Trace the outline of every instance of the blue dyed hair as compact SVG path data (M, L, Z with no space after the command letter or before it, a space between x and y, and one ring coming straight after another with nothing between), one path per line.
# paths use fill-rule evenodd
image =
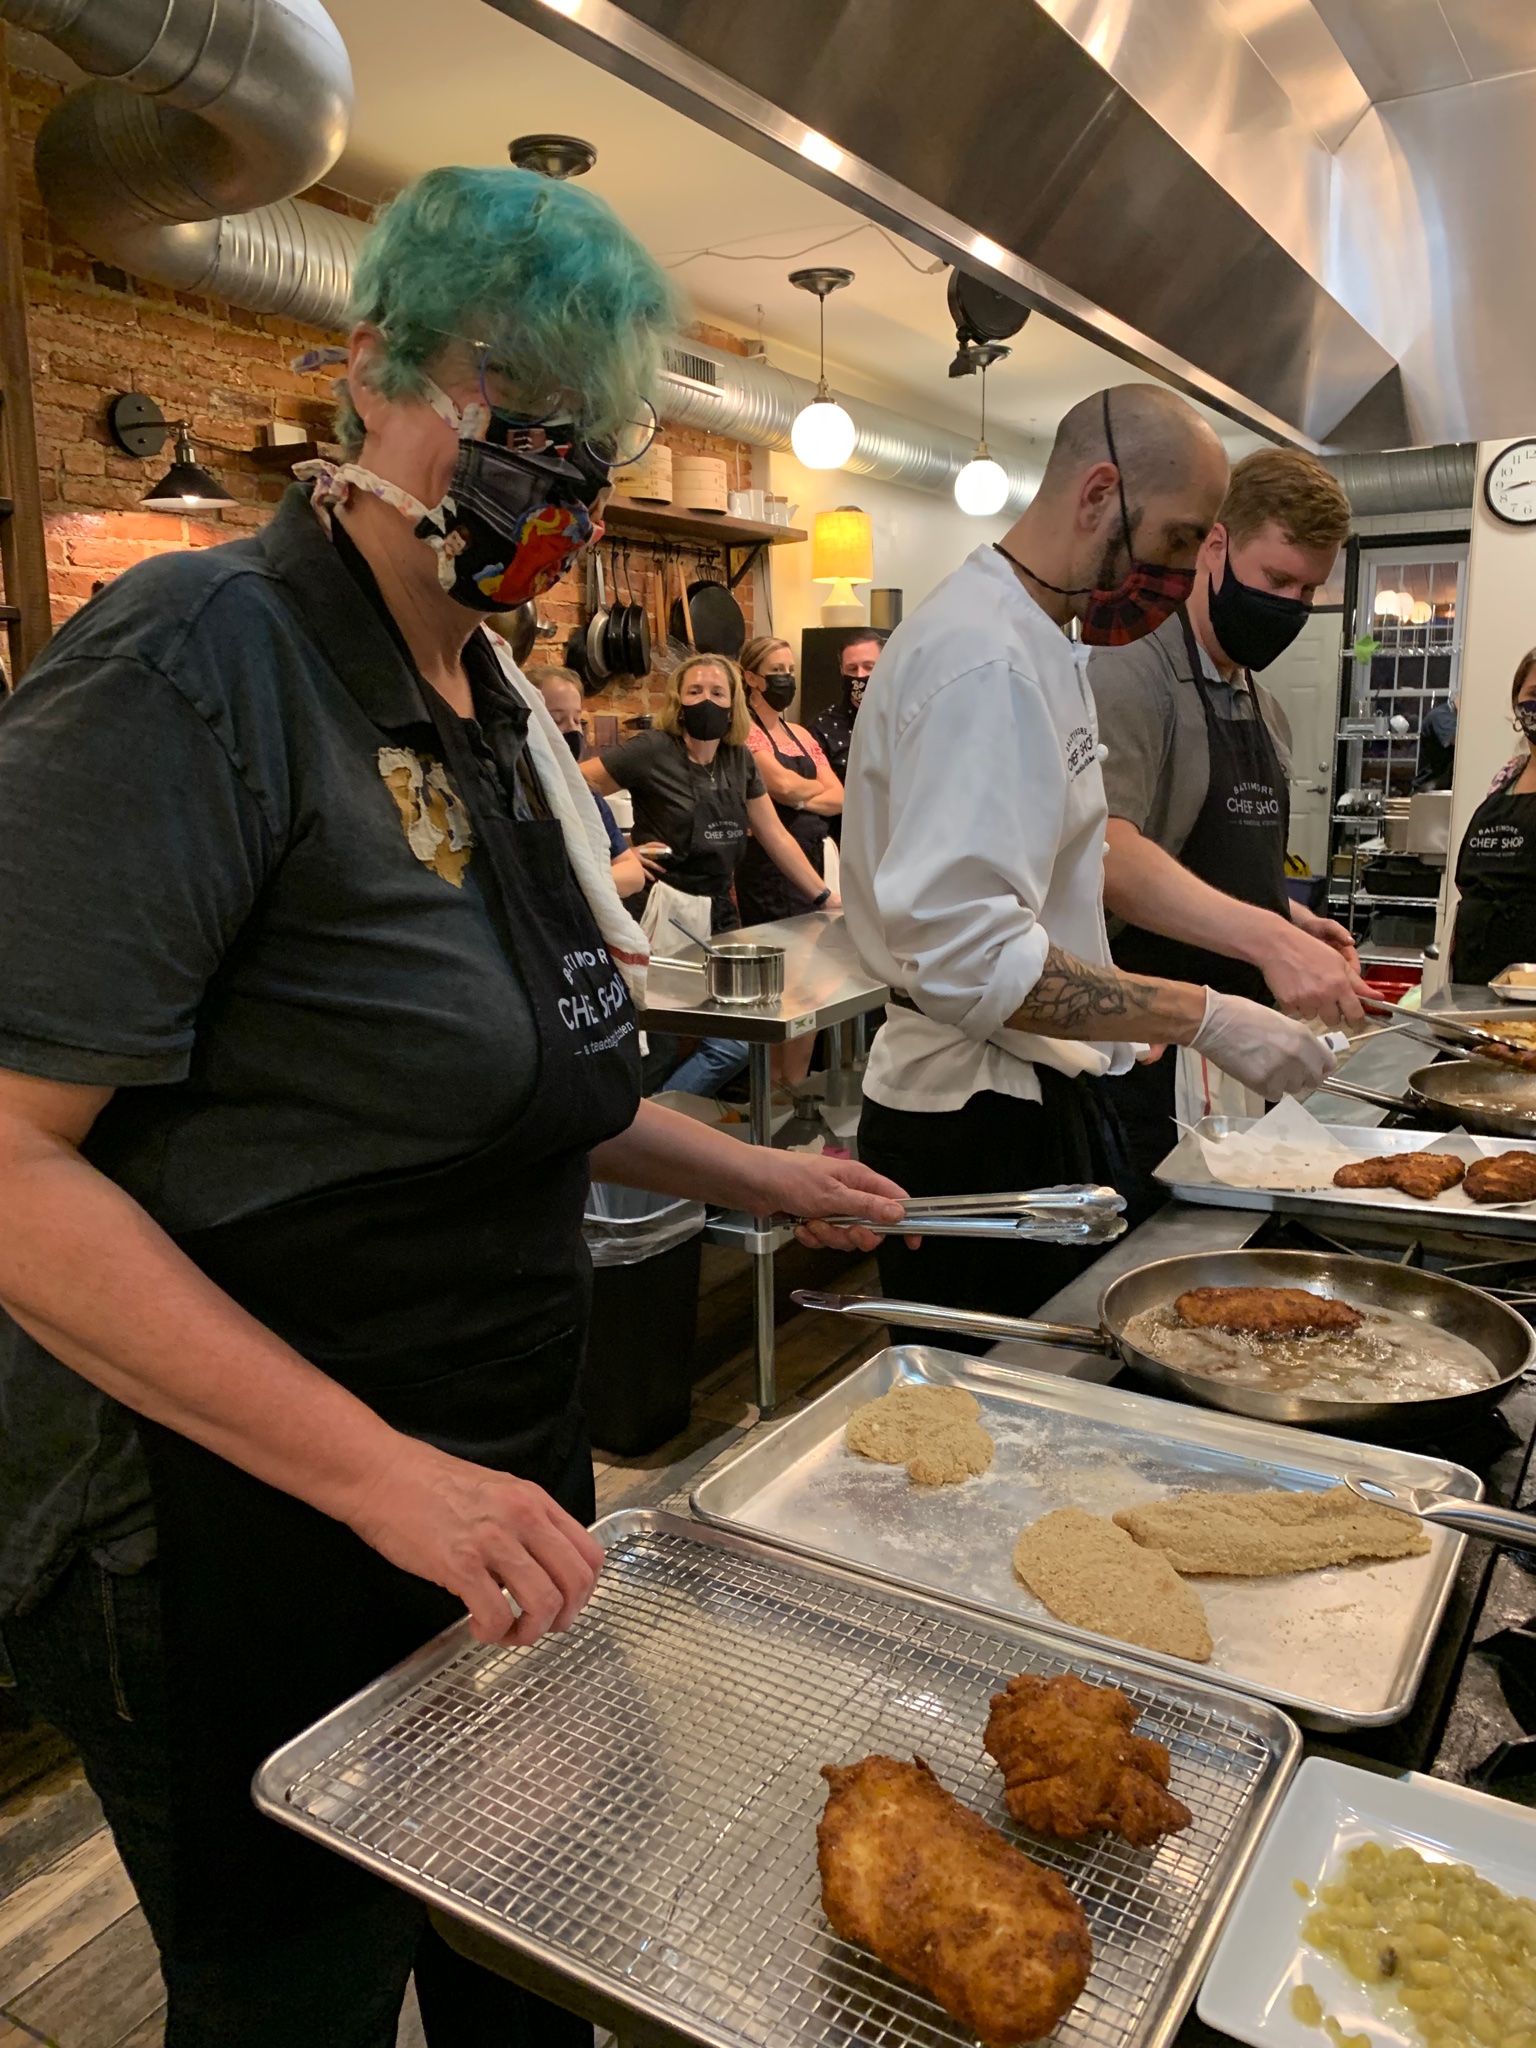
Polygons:
M678 303L669 277L598 196L573 184L515 168L440 167L423 175L385 206L365 240L354 271L349 316L379 328L384 340L369 369L369 383L384 397L419 396L430 365L450 348L449 335L488 344L490 361L530 389L567 391L578 399L587 433L604 435L632 417L653 387L661 342L677 325ZM362 439L361 423L344 397L337 431L354 449Z

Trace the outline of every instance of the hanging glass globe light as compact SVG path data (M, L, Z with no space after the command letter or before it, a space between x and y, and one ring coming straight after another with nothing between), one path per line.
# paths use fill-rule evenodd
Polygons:
M954 496L960 511L971 516L991 516L1002 510L1009 492L1009 481L1006 470L988 455L985 441L979 441L976 457L962 468L955 479Z
M839 469L852 454L856 438L855 424L845 409L831 398L825 375L824 345L825 301L828 293L852 283L853 273L843 268L818 267L790 273L789 283L817 296L819 307L819 375L814 400L800 411L791 427L791 446L798 460L807 468L821 470Z

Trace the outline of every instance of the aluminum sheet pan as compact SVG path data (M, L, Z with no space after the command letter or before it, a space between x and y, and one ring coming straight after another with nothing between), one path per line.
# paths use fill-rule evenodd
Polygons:
M1128 1647L1057 1622L1013 1576L1010 1556L1021 1528L1054 1509L1073 1505L1098 1515L1195 1485L1231 1490L1332 1486L1351 1469L1476 1500L1483 1484L1466 1468L1399 1448L1344 1441L1053 1374L1009 1367L927 1346L885 1349L819 1400L698 1484L691 1501L700 1517L992 1613L1018 1618L1108 1650ZM1451 1589L1464 1538L1436 1529L1428 1555L1273 1578L1197 1580L1216 1647L1209 1666L1131 1651L1170 1670L1202 1672L1236 1689L1277 1702L1314 1728L1330 1731L1390 1723L1408 1711ZM914 1488L902 1467L877 1464L847 1452L842 1433L851 1412L903 1380L964 1387L978 1400L997 1451L989 1473L951 1488Z
M1536 1244L1536 1204L1504 1206L1474 1204L1456 1187L1433 1202L1414 1201L1395 1190L1347 1190L1328 1187L1305 1191L1238 1188L1225 1185L1212 1176L1194 1136L1186 1133L1154 1171L1173 1198L1200 1204L1309 1216L1323 1228L1330 1218L1337 1224L1404 1223L1441 1232L1508 1238ZM1362 1158L1425 1149L1449 1135L1443 1130L1386 1129L1349 1124L1328 1127L1341 1141ZM1256 1119L1208 1116L1193 1128L1207 1138L1250 1130ZM1536 1142L1475 1137L1469 1141L1484 1152L1536 1151Z
M926 1998L832 1935L820 1911L815 1831L826 1793L819 1766L876 1752L924 1756L947 1787L1063 1876L1088 1914L1096 1957L1085 1995L1052 2038L1064 2048L1160 2048L1174 2033L1267 1820L1295 1766L1300 1735L1283 1714L1210 1685L967 1614L663 1514L625 1512L597 1525L609 1558L592 1603L572 1631L525 1651L481 1646L459 1624L273 1756L257 1776L261 1810L628 2007L716 2048L939 2048L971 2039ZM1006 1819L999 1775L980 1746L991 1694L1015 1671L1067 1671L1121 1686L1142 1711L1142 1729L1170 1746L1173 1788L1195 1812L1192 1828L1140 1852L1109 1836L1074 1845L1034 1838Z

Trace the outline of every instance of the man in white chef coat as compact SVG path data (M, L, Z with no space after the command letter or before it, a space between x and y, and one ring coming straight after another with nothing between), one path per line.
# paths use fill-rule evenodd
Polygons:
M1122 973L1112 965L1102 910L1106 809L1096 717L1084 667L1092 645L1124 645L1159 627L1189 595L1196 555L1220 508L1229 471L1219 438L1189 405L1165 387L1136 383L1093 395L1063 418L1037 497L1000 543L979 548L894 631L873 673L854 733L844 817L842 887L847 923L864 966L894 989L891 1008L869 1054L860 1157L917 1195L1006 1190L1125 1177L1113 1119L1092 1083L1152 1044L1189 1044L1267 1098L1312 1089L1335 1061L1309 1028L1249 1000L1190 984ZM880 1254L882 1286L891 1295L1026 1315L1082 1268L1081 1250L932 1237L916 1250L887 1238Z

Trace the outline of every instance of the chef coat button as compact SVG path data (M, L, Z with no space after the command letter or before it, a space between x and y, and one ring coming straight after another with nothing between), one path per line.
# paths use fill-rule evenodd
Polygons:
M1094 752L1096 760L1102 763L1109 757L1109 750L1106 743L1101 742L1096 745Z
M1106 856L1113 850L1110 842L1106 838L1102 844L1102 851Z

